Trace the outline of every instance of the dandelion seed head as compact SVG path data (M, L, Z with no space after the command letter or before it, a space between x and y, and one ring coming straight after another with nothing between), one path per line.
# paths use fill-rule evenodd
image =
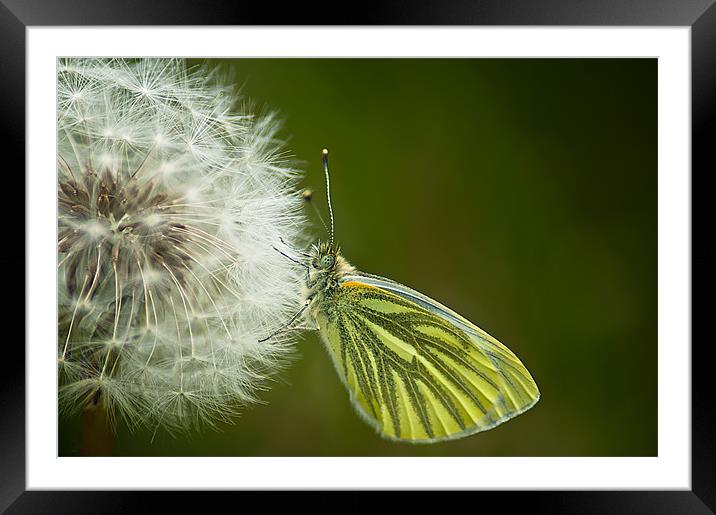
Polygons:
M61 410L70 412L98 405L133 425L186 429L232 419L241 405L259 400L259 393L289 357L294 337L289 332L259 344L258 339L277 330L296 312L302 272L272 249L281 239L291 245L303 244L301 205L295 182L301 176L282 152L278 121L273 115L257 116L235 110L236 93L209 69L187 70L180 59L65 59L58 66L58 274L59 282L58 359Z

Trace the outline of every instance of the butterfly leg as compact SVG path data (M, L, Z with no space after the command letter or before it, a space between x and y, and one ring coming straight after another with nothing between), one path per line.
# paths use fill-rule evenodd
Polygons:
M272 248L278 252L280 254L291 261L301 266L306 268L308 271L309 267L306 263L305 263L293 258L276 247L272 245Z
M274 246L272 248L277 251L277 252L291 261L305 268L306 272L306 284L310 283L310 266L306 263L293 258ZM301 252L298 253L304 257L310 257L309 255ZM279 238L284 245L287 245L282 238Z
M307 309L310 304L310 299L307 299L299 311L293 315L291 319L282 327L273 333L266 337L257 341L260 343L266 341L280 333L291 328L292 325L299 316Z
M301 256L307 259L311 257L311 255L307 253L293 248L285 242L285 240L281 237L279 237L279 239L283 245L284 245Z

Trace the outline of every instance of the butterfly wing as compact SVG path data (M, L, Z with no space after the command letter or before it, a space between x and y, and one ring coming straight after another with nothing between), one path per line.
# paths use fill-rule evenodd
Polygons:
M335 294L332 314L318 314L318 323L337 370L348 388L353 402L360 414L386 437L416 442L428 442L458 438L489 429L529 409L539 400L539 390L527 369L507 347L456 313L431 299L394 281L367 274L354 274L343 278Z

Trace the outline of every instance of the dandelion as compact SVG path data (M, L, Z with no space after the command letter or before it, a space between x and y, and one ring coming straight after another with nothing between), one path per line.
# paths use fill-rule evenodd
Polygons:
M298 172L288 164L276 136L278 123L273 115L255 116L235 110L236 92L216 74L203 67L189 72L181 60L159 59L117 60L97 59L60 60L58 71L58 362L61 411L74 412L100 407L110 418L121 417L132 427L142 424L174 430L194 428L233 417L241 405L259 400L257 394L285 361L292 347L291 333L284 331L262 343L263 336L276 332L295 311L300 290L300 269L272 248L282 241L290 247L301 242L300 195L294 193Z

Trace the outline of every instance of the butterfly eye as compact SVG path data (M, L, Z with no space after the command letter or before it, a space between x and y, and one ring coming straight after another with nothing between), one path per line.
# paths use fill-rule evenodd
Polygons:
M328 268L332 266L334 262L334 257L331 255L326 255L321 258L320 262L321 268Z

